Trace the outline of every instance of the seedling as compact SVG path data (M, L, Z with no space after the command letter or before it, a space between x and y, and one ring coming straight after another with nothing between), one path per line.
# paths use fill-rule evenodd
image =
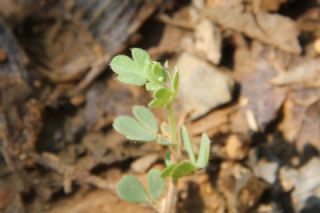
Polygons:
M207 166L209 158L210 140L206 134L202 134L199 152L197 156L194 153L191 141L185 126L180 129L181 138L178 135L173 108L173 103L178 92L179 84L179 73L176 68L173 75L169 72L168 66L152 60L146 51L136 48L131 49L132 58L124 55L115 56L112 60L110 65L112 69L117 75L117 79L121 82L138 86L145 86L146 90L152 93L153 99L149 102L148 107L142 106L134 106L132 110L133 116L120 116L116 118L113 124L114 129L125 136L130 140L140 142L156 142L161 145L166 146L167 150L165 158L165 167L162 171L154 169L150 170L147 175L147 186L144 186L136 177L127 175L122 178L117 184L116 191L119 197L124 200L135 203L140 203L152 206L155 206L156 200L160 198L164 191L167 191L164 213L171 213L175 211L176 205L176 185L180 178L190 175L198 170L202 170ZM163 125L159 128L158 123L153 113L149 108L162 108L167 111L168 119L168 125ZM188 159L184 159L182 155L183 150L187 151ZM169 180L169 185L168 190L165 190L167 180Z

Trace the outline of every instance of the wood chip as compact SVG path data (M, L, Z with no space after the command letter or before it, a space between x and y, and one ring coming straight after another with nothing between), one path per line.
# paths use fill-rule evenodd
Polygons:
M5 62L7 60L7 56L8 57L6 52L4 52L6 51L0 48L0 62Z
M207 17L216 23L224 27L241 32L253 38L266 43L277 47L280 49L291 53L298 54L301 52L301 48L299 44L298 37L298 30L294 22L290 19L286 17L276 14L263 13L253 14L249 12L243 12L244 10L242 3L235 3L238 1L220 1L220 2L211 7L203 9L202 13Z

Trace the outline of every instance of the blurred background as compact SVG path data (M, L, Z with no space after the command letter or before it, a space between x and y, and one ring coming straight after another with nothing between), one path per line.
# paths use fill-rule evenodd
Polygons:
M211 159L206 171L183 179L179 185L178 212L200 213L204 212L233 213L258 212L263 213L320 212L320 9L320 0L114 0L0 0L0 212L11 213L38 212L61 213L153 212L145 207L128 203L118 199L114 192L115 183L125 174L134 174L143 180L148 169L154 167L163 168L164 148L147 143L130 143L112 129L112 122L117 115L130 114L132 105L147 104L151 97L141 88L122 84L116 81L108 64L115 54L129 54L132 47L145 48L154 60L162 62L169 61L169 67L179 67L181 83L176 110L179 120L186 123L195 144L199 142L200 133L206 132L212 140ZM163 111L155 111L160 121L166 119Z

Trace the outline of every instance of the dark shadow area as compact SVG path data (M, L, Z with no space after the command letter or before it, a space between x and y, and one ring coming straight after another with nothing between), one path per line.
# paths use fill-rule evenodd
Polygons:
M295 19L302 15L303 14L309 9L311 8L315 8L320 6L320 3L315 0L290 0L292 1L288 1L288 3L282 5L279 11L280 14L287 16L293 19Z
M57 152L66 146L65 141L61 140L61 139L65 138L65 132L63 125L61 125L65 120L66 122L67 117L72 117L77 112L76 108L69 104L67 106L66 104L59 107L59 109L48 107L45 109L44 114L43 128L41 129L39 140L37 141L36 148L37 152L41 152L45 151L52 152ZM77 139L81 138L81 136L85 132L79 130L77 134L75 134ZM75 142L79 142L81 140L75 140Z
M177 208L178 209L177 212L182 213L200 213L204 212L204 207L205 207L201 196L199 191L200 189L198 184L194 182L190 181L191 182L188 182L187 192L186 193L188 197L182 200L181 199L181 194L179 197L180 201L181 200L178 204L179 204Z
M223 41L222 42L222 46L221 55L223 55L223 57L221 58L219 66L226 67L231 70L235 69L234 68L234 56L236 48L236 44L234 42L232 37L230 36L228 37L224 37Z
M308 198L305 204L305 206L301 211L300 213L316 213L320 212L320 199L317 197L313 196L309 198Z

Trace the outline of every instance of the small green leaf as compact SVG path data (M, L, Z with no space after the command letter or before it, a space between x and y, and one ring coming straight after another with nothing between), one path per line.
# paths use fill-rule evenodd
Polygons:
M166 151L165 156L165 164L167 167L173 164L171 160L171 156L169 151Z
M208 165L210 150L210 142L211 144L209 137L204 133L203 132L201 139L200 149L197 162L197 168L202 169L203 169Z
M158 130L157 123L156 119L152 112L147 108L143 106L134 106L133 109L133 113L136 118L144 127L148 129L154 134L156 134Z
M152 62L151 65L151 69L149 66L147 70L145 70L146 76L148 80L149 81L156 84L160 84L161 85L165 83L167 79L167 71L163 68L161 64L157 62Z
M132 176L124 176L117 184L116 189L117 195L122 199L130 202L137 203L150 203L149 198L143 186L139 180L136 177Z
M170 89L166 88L162 88L158 90L157 90L154 95L155 98L149 103L149 107L163 107L169 104L172 100L174 94L173 93Z
M114 72L118 74L125 74L134 72L138 72L138 68L131 58L127 57L129 56L122 55L118 55L113 58L110 64L111 67ZM131 70L134 69L134 71Z
M150 60L150 57L148 53L142 49L138 48L132 48L131 51L133 59L134 62L138 65L140 69L143 69L147 60Z
M154 95L155 97L155 98L159 99L163 99L163 101L171 99L173 95L173 93L170 89L166 88L162 88L158 90L157 90Z
M173 92L174 90L176 94L179 88L179 74L178 70L176 70L173 77L173 84L172 82L173 88Z
M165 179L166 178L172 175L173 170L174 170L177 165L178 164L172 164L168 166L163 170L162 169L161 176L161 177Z
M161 177L161 173L160 171L155 169L151 169L148 173L147 177L148 187L152 197L154 200L160 197L164 190L166 185L166 181Z
M154 99L148 103L148 107L152 108L156 108L164 106L163 105L163 101L158 99Z
M156 139L156 135L151 132L143 126L143 125L133 118L129 116L118 116L120 117L116 118L113 124L114 129L120 133L124 135L129 139L131 140L142 141L152 141Z
M123 55L118 55L113 58L110 64L111 67L113 71L117 74L118 74L118 80L124 83L137 85L140 86L144 85L146 82L146 77L144 76L143 67L142 68L137 65L132 59L127 56Z
M163 85L157 84L150 82L149 81L146 85L146 89L149 91L155 91L161 89L159 88L163 88Z
M186 161L179 163L174 169L171 174L172 178L176 179L176 180L180 178L188 175L192 173L196 170L196 167L191 163L187 161Z
M157 138L157 143L161 145L172 145L172 142L170 140L160 137Z
M135 86L140 86L144 85L146 81L144 77L141 76L134 73L129 73L125 74L122 74L118 75L117 79L121 82L123 83L137 85Z
M181 129L182 140L183 140L185 150L187 151L189 158L191 162L191 163L196 164L196 161L192 146L187 130L185 126L183 125Z

